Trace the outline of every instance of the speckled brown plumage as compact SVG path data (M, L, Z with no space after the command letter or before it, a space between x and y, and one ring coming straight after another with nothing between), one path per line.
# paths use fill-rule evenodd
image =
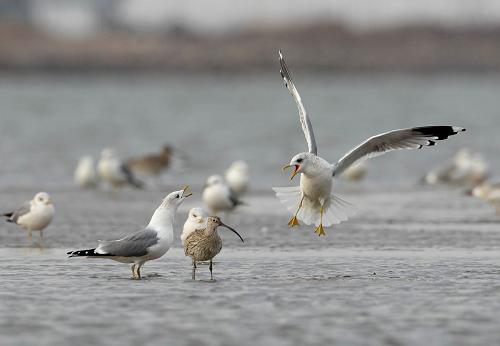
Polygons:
M195 280L196 262L201 261L210 261L210 265L209 267L211 275L211 279L213 279L213 275L212 270L213 266L212 259L222 250L222 241L217 231L217 226L222 226L229 229L239 236L242 241L244 240L235 230L221 222L219 218L215 216L212 216L207 219L207 226L203 229L195 231L188 236L185 241L184 246L185 255L191 257L193 262L192 279Z
M185 243L185 255L191 257L195 261L207 261L213 258L221 251L222 247L222 241L216 230L211 231L207 229L203 229L201 230L197 230L188 236Z

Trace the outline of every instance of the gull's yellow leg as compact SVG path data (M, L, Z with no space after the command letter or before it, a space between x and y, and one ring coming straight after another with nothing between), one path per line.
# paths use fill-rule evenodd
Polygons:
M303 195L299 204L299 206L296 212L293 216L288 223L288 226L291 228L295 226L298 226L299 224L297 217L297 215L301 208L303 203L304 197Z
M326 234L323 227L322 222L323 212L324 210L322 206L320 209L320 222L319 226L315 229L315 233L319 235L318 236L326 235Z

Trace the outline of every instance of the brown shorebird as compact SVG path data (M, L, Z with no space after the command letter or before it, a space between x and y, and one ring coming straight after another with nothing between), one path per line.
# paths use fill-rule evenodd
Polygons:
M129 159L126 163L127 167L136 173L140 173L148 175L158 175L161 171L165 169L169 166L172 156L172 147L168 145L164 145L159 154L150 154Z
M221 251L222 245L222 241L217 231L217 226L222 226L227 228L232 231L244 242L244 240L238 232L232 228L226 225L216 216L210 216L207 220L207 226L203 229L197 230L190 234L185 241L184 245L185 255L191 257L193 266L192 273L192 279L195 280L196 264L197 261L210 261L209 267L211 276L211 280L213 280L213 271L212 273L213 266L212 259Z

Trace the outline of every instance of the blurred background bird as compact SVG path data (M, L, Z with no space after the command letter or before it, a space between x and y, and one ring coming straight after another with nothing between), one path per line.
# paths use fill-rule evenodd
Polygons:
M2 216L6 217L8 222L14 223L20 226L28 232L28 236L30 241L32 240L32 231L40 231L40 239L43 240L43 231L51 222L55 213L55 209L49 194L45 192L39 192L30 201L26 201L13 211L5 213Z
M462 148L447 162L427 173L424 179L426 183L431 185L436 184L445 184L458 185L466 187L473 187L481 183L487 179L489 175L489 168L488 164L482 155L478 152L473 151L467 148Z
M119 159L115 151L110 148L105 148L102 152L97 168L100 178L111 186L113 190L120 188L127 185L137 188L143 188L143 183L139 181L123 162Z
M74 180L77 185L83 188L92 188L97 186L98 182L98 177L95 169L94 162L93 158L88 155L82 157L79 161L74 173Z
M142 174L152 176L156 176L163 172L170 166L172 158L173 152L172 146L168 145L164 145L158 153L145 154L145 155L129 158L125 163L128 168L134 173L138 174Z
M239 198L224 181L221 175L212 175L207 179L205 187L203 191L202 198L208 210L210 210L212 214L217 214L224 211L226 214L233 211L237 207L244 204Z
M226 171L225 175L225 179L228 185L234 193L240 197L247 192L249 185L249 171L247 163L243 161L239 160L232 163L230 167Z

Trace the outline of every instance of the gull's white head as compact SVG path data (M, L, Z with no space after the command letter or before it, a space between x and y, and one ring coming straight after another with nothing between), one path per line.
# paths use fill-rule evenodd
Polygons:
M305 152L296 155L291 159L290 163L282 167L283 170L285 170L292 167L295 169L294 170L291 175L290 179L292 180L298 173L301 173L306 172L310 165L312 160L313 154Z
M172 207L176 208L188 197L192 195L193 194L189 192L189 186L185 186L182 190L176 191L173 192L167 195L163 200L161 206L160 204L160 208L172 208Z
M206 182L206 187L216 185L223 184L223 178L219 175L213 175L209 177L208 178Z
M106 148L102 150L101 154L101 158L106 159L110 159L116 157L116 153L114 149L110 148Z
M51 205L52 203L52 201L49 194L45 192L39 192L34 196L33 200L32 200L35 205Z
M202 224L206 221L206 214L202 208L191 208L188 215L188 220L193 223Z
M241 160L240 160L238 161L233 162L229 168L229 170L233 171L231 170L237 171L243 173L247 173L248 171L248 167L247 163Z

